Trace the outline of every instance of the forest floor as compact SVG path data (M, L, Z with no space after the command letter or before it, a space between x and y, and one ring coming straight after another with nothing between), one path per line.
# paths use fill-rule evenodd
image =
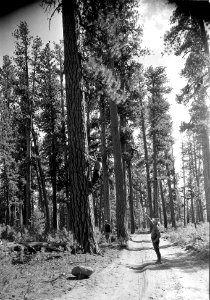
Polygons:
M61 255L57 255L42 253L38 254L26 264L18 265L14 265L5 259L1 259L0 272L0 299L5 300L15 299L18 300L80 300L132 300L148 300L152 299L177 300L209 300L209 267L208 260L202 258L197 251L189 250L187 251L183 248L175 246L166 240L161 238L160 249L163 263L160 265L155 264L156 256L151 243L149 234L134 234L128 242L126 248L120 250L114 242L111 246L104 245L104 255L100 255L78 254L74 255L67 253ZM90 278L78 280L71 273L72 268L77 265L84 265L92 267L95 271Z

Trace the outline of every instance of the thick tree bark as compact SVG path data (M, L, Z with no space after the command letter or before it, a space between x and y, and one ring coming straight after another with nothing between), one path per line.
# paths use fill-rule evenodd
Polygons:
M126 214L126 202L124 182L122 162L121 143L120 144L119 126L118 115L117 104L111 100L110 101L109 103L110 105L111 128L112 139L114 158L115 183L116 185L116 208L117 234L118 238L120 237L125 238L127 237Z
M82 92L82 82L81 65L77 42L75 13L76 15L76 4L74 0L62 0L62 7L63 28L64 46L64 68L66 84L67 121L69 148L69 178L70 176L69 192L71 199L70 203L71 209L72 229L75 238L79 244L81 244L86 252L97 252L98 248L94 230L94 220L92 195L89 195L88 186L88 168L86 158L88 154L87 143L86 125L85 120L85 104Z

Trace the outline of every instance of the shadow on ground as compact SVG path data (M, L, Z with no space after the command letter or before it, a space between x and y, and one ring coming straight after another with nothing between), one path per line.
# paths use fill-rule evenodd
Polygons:
M127 250L130 251L139 251L148 250L152 250L153 248L152 243L150 242L148 242L152 245L149 247L144 247L138 246L140 247L130 248L128 245ZM174 246L171 244L167 244L169 245L164 245L160 246L160 249L164 249L167 248Z
M136 241L131 239L132 242L137 243L151 243L151 241L150 240L146 240Z
M152 245L151 247L146 247L142 248L142 247L133 248L127 247L127 250L130 251L139 251L148 250L152 250L153 249Z
M179 252L174 255L173 253L174 258L170 259L171 258L162 258L162 264L155 264L155 261L152 261L146 262L140 265L125 265L129 268L132 269L136 272L141 273L147 270L148 269L156 271L157 270L164 270L172 268L175 268L183 270L183 271L191 273L193 268L195 267L199 269L205 269L209 268L208 263L208 262L203 261L194 259L193 255L190 255L190 253L183 253ZM144 249L141 250L145 250L145 247Z

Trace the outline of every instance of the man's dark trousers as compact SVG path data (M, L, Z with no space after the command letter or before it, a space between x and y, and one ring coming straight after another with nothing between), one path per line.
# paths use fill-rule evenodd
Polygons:
M153 242L153 246L158 258L158 261L161 261L161 255L159 249L159 239L157 242Z

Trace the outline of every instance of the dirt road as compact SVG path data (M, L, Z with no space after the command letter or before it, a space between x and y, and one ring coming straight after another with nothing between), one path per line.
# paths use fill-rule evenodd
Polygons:
M128 242L128 248L121 251L119 258L100 272L92 274L91 278L83 280L83 285L78 285L75 279L75 285L73 289L65 295L59 297L53 300L80 300L78 299L87 300L148 300L152 299L177 300L209 300L209 271L207 263L193 259L193 257L180 248L172 245L168 242L161 239L160 250L161 251L163 264L159 265L155 265L156 257L150 239L150 235L146 234L142 235L133 235L132 240Z

